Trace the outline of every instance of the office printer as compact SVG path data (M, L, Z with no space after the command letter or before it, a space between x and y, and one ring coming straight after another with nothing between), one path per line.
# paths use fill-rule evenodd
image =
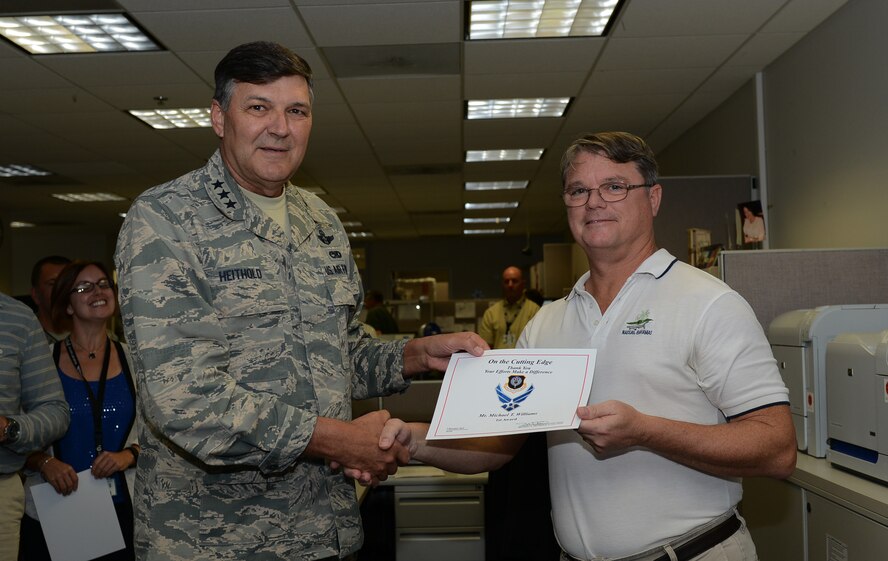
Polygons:
M827 413L825 371L826 344L839 333L874 331L888 329L888 304L869 304L865 305L836 305L791 311L777 316L769 326L768 337L783 380L789 390L790 403L796 435L798 449L816 457L825 457L827 450Z
M880 332L840 334L828 343L826 359L828 424L828 460L833 464L888 482L888 329Z

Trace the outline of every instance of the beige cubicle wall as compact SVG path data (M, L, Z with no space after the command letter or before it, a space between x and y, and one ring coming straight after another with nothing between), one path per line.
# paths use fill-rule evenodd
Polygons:
M808 456L800 451L794 474L786 481L751 478L744 480L744 497L741 505L762 561L880 561L885 558L885 545L888 541L888 486L832 467L827 459ZM748 301L765 330L776 316L788 311L828 305L888 303L888 248L868 249L759 250L722 252L720 259L721 277Z
M721 278L749 302L759 321L766 330L773 319L782 313L798 309L806 309L829 305L869 304L888 303L888 248L865 249L756 250L750 251L725 251L720 254L719 261Z

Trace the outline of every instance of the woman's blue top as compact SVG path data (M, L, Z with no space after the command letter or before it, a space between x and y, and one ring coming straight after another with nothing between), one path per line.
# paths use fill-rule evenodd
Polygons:
M70 377L59 370L59 376L61 380L65 396L70 408L71 418L69 427L65 435L54 445L59 459L71 465L76 473L90 468L97 455L95 443L93 409L83 380ZM102 420L102 450L117 452L123 449L128 433L133 424L135 412L133 400L126 376L122 371L119 375L107 379L103 403ZM123 472L117 472L113 476L116 492L113 496L114 502L124 502L128 499L125 484ZM99 381L88 382L94 395L98 397Z

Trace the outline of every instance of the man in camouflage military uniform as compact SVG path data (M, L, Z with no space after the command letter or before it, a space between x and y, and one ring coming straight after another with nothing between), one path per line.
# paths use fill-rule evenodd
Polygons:
M344 557L360 548L362 538L353 482L329 467L328 461L360 472L367 483L384 479L409 458L400 443L377 445L388 414L378 411L351 421L350 400L406 389L405 377L433 368L443 370L451 353L463 349L479 355L486 346L477 335L464 333L387 344L366 336L357 320L364 296L345 232L334 212L316 197L287 183L304 156L311 125L312 85L309 65L288 50L273 43L253 43L234 48L218 65L211 120L221 146L204 167L147 191L134 202L121 231L115 259L120 275L120 298L127 338L131 344L145 419L135 492L137 558L144 560L309 560Z

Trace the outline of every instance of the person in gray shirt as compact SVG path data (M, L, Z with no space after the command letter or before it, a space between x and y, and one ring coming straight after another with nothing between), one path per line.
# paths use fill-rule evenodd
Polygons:
M0 559L16 559L18 554L20 522L24 511L24 493L18 471L23 467L28 453L42 448L61 437L67 429L69 421L69 410L46 341L43 330L35 315L26 305L0 292Z

